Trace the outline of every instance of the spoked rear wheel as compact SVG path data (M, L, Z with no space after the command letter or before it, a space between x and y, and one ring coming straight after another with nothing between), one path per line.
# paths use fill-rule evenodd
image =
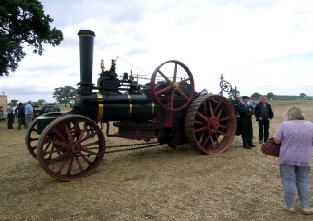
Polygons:
M233 140L236 131L236 127L237 121L235 112L230 102L225 98L221 96L217 95L210 96L206 95L207 96L201 96L194 100L192 104L189 107L185 119L185 130L187 139L191 146L196 149L203 153L208 154L212 154L222 152L226 150L230 145Z
M96 123L90 119L86 117L78 115L69 115L59 118L50 123L43 131L38 142L38 159L40 164L47 174L54 178L63 181L70 181L80 179L87 176L95 170L103 160L105 149L105 139L102 131Z

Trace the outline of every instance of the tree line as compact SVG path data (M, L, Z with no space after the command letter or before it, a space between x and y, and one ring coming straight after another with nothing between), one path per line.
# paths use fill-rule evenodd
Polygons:
M63 87L54 88L53 99L54 97L59 104L64 104L65 107L72 101L74 100L78 90L70 86L65 86ZM36 105L42 105L46 103L46 100L44 99L40 99L36 102L33 103ZM16 99L10 101L15 105L18 103L18 100L14 100Z
M308 97L305 93L300 93L300 95L299 96L293 95L275 95L274 93L270 92L265 95L266 94L261 94L257 92L255 92L250 96L256 100L260 100L262 96L266 95L268 99L271 100L284 100L301 99L313 99L312 97ZM228 94L229 96L236 97L240 96L240 92L236 90L231 90Z

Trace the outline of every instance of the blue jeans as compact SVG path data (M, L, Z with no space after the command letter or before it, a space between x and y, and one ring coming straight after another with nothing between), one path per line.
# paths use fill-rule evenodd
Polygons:
M26 124L26 128L29 129L29 127L32 122L32 116L30 114L26 114L25 117Z
M309 184L310 167L300 166L291 165L285 164L281 164L280 167L280 173L282 185L283 185L285 202L287 207L294 207L294 204L295 192L297 188L298 197L302 208L310 208L310 192L309 188L310 182Z

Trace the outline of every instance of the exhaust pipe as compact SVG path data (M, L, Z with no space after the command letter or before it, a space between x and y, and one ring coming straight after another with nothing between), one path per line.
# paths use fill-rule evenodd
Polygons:
M93 53L93 49L95 33L93 31L89 30L81 30L78 32L79 38L79 43L80 65L80 82L76 85L80 85L80 94L84 95L88 95L92 93L92 86L93 88L92 79L92 75Z

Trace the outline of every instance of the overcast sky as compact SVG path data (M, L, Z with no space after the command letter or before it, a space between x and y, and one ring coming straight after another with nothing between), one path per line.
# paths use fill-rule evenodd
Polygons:
M117 71L120 75L133 69L133 74L148 74L150 79L151 74L158 65L168 60L179 60L188 66L194 76L196 90L200 91L204 88L213 93L218 93L220 89L219 84L221 75L235 87L239 90L241 95L250 95L256 92L263 94L271 92L277 95L299 95L304 92L309 96L313 96L313 24L313 5L311 0L177 0L41 0L45 13L50 15L54 20L52 26L63 31L64 40L59 47L44 45L45 50L42 56L32 54L33 48L26 48L28 55L20 62L17 71L0 79L0 93L5 92L9 101L16 98L20 102L43 99L49 102L55 101L52 95L55 88L69 85L75 88L80 80L79 65L78 30L93 30L96 35L95 39L93 63L93 83L96 83L100 69L100 62L102 58L109 69L111 59L117 59Z

